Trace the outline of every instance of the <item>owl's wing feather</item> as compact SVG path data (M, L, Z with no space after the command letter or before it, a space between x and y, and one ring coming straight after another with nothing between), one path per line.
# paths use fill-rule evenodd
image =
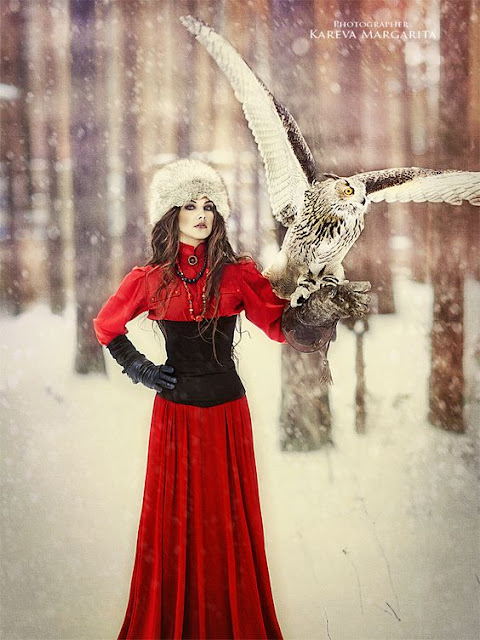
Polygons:
M476 206L480 206L480 172L473 172L450 170L436 170L412 167L408 168L398 168L375 171L358 174L354 177L364 182L368 198L373 202L385 201L390 202L444 202L455 205L460 205L465 200Z
M241 104L250 128L260 151L265 167L268 189L274 217L286 226L290 225L298 211L302 210L305 191L310 187L309 182L314 179L315 165L312 155L294 120L285 108L277 102L265 86L256 76L235 49L209 26L191 16L180 17L181 22L204 46L226 76L230 83L238 100Z
M316 166L314 158L299 128L297 123L286 107L275 98L261 80L258 79L273 101L278 114L287 133L288 139L310 185L317 179L316 174Z

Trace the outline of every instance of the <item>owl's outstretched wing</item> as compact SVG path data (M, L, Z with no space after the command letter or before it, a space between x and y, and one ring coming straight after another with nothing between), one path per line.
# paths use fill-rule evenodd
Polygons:
M274 217L286 226L290 225L298 211L302 210L305 191L309 189L311 183L315 178L315 164L311 153L295 121L289 113L274 97L253 72L238 53L225 39L204 23L190 16L180 18L181 22L204 46L226 76L230 83L238 100L241 104L250 128L260 151L265 167L269 195Z
M358 174L354 177L364 182L368 198L373 202L410 202L444 202L455 205L460 205L465 200L476 206L480 206L480 172L473 172L450 170L436 170L411 167L380 170Z

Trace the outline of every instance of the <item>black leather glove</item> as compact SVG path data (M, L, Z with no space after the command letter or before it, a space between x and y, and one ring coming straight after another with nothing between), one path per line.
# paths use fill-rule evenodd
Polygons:
M173 367L166 365L155 365L139 352L125 335L119 335L110 342L107 347L114 359L123 367L123 372L136 384L139 382L148 388L155 390L157 393L161 393L163 389L174 389L177 379L171 375L174 371Z
M287 307L283 313L282 322L282 329L288 343L299 351L308 353L324 349L336 336L336 326L338 321L345 318L362 319L368 315L371 298L369 294L370 282L347 282L332 288L326 287L314 292L304 304L298 307Z

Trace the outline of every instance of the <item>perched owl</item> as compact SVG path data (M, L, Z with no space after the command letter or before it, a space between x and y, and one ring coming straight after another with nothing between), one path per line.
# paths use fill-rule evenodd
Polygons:
M480 172L442 171L412 167L372 171L345 178L325 173L317 179L314 159L295 121L286 108L279 103L230 44L207 25L191 16L181 18L182 23L202 43L228 79L242 107L264 162L273 216L288 228L280 251L264 273L279 296L290 299L292 307L301 304L316 290L322 286L331 286L344 281L343 259L364 228L364 216L370 202L425 202L445 202L458 205L465 199L474 205L480 205Z

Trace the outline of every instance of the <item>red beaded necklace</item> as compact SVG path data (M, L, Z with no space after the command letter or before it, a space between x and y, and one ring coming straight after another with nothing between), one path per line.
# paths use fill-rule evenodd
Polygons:
M176 271L180 278L185 288L189 305L189 313L192 320L198 323L205 319L206 310L207 310L206 288L206 284L209 273L209 270L206 266L206 260L204 266L196 278L190 279L184 275L178 263L175 264ZM203 274L203 270L205 273L205 281L202 290L202 302L203 304L201 314L197 315L194 314L193 301L192 295L188 286L187 282L197 282Z

